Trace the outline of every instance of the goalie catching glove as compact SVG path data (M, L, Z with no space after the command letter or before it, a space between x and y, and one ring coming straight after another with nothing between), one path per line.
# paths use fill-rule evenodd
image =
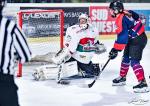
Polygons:
M67 61L71 58L71 54L69 50L67 49L69 48L64 48L60 50L52 59L52 60L55 64L59 65L66 62Z
M99 42L98 40L95 44L95 54L101 54L105 52L106 52L106 48L103 43L99 43Z

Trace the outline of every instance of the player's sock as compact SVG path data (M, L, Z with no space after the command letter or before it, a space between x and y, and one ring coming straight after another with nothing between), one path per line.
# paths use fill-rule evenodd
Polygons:
M140 82L140 81L144 79L144 72L143 67L139 64L134 64L136 65L132 66L133 69L138 81Z
M129 69L129 63L122 62L121 65L120 72L120 76L123 76L121 77L126 76L127 73Z

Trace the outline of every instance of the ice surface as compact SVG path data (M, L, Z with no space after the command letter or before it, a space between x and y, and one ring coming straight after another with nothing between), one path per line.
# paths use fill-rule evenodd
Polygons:
M142 98L146 100L150 99L150 94L148 93L137 94L133 93L133 91L132 87L137 84L137 81L132 69L130 69L127 78L127 85L120 87L113 87L112 84L112 79L116 78L119 74L120 64L122 53L119 53L118 57L114 60L110 61L104 71L101 75L99 80L94 84L92 88L83 88L79 85L91 83L94 80L90 79L83 79L71 80L71 84L69 85L62 85L56 84L56 80L36 81L33 80L32 75L33 69L37 66L27 67L23 67L23 77L21 78L16 78L16 82L19 87L19 101L21 106L133 106L135 105L129 103L132 99L137 98ZM150 81L148 77L150 75L149 64L150 46L150 42L148 42L148 46L147 44L145 51L144 49L143 59L141 62L145 70L145 75L148 83L149 85ZM114 41L112 40L104 40L103 42L106 46L108 52L99 56L95 55L93 59L93 62L97 62L103 64L107 61L108 57L108 53L110 50L112 46ZM145 106L150 106L150 102L149 102L144 105Z

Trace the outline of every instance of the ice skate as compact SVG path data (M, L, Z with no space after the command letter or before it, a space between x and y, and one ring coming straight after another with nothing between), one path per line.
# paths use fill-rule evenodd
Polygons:
M119 77L113 80L112 83L113 81L112 85L115 86L121 86L126 85L126 77L123 77L119 76Z
M141 80L143 81L140 81L138 85L134 86L133 87L133 91L136 93L144 93L149 92L148 86L145 80Z

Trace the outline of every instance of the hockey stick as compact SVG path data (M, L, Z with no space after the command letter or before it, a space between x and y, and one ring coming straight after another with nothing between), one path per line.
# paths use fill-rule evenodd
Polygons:
M56 79L57 83L59 83L61 79L62 70L64 63L63 63L59 65L58 64L59 69L57 74L57 78Z
M94 84L96 81L100 76L103 71L111 59L109 58L105 64L102 69L97 76L96 75L92 83L88 84L88 88L91 88Z
M61 74L62 76L62 73L65 62L63 61L62 63L58 65L59 69L58 71L56 80L57 84L67 85L70 84L70 81L60 79L62 78Z

